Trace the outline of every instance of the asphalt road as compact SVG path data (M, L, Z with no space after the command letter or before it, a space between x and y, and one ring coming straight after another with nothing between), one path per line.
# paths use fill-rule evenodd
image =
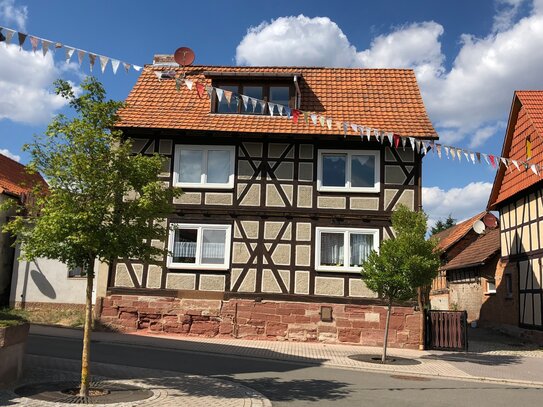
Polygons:
M96 362L173 371L217 377L239 382L264 394L271 400L274 406L410 406L445 406L466 407L539 405L543 397L543 388L515 386L477 382L414 377L397 377L387 374L330 368L305 364L192 352L100 342L92 342L91 359ZM27 352L35 355L74 359L80 359L81 340L47 336L31 335L28 342Z

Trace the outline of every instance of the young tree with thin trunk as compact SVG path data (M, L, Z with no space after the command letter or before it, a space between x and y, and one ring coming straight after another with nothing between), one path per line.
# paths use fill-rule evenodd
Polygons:
M137 258L151 263L166 252L150 243L155 239L164 240L167 234L164 218L172 211L172 199L181 192L164 185L158 178L163 166L163 158L157 155L147 156L132 153L130 141L123 139L120 131L114 129L118 110L124 104L106 99L104 87L95 79L91 77L84 80L81 86L81 94L77 94L68 82L60 80L55 82L57 94L67 99L74 112L73 118L59 115L53 119L43 136L36 136L35 140L24 148L31 154L30 170L41 173L49 184L48 191L37 189L32 200L18 210L18 214L5 228L14 235L21 246L23 258L29 261L41 257L59 260L71 267L80 267L86 275L87 281L80 396L88 397L90 376L89 372L90 334L92 327L92 297L95 260L110 264L117 258Z
M389 326L392 305L396 301L408 301L416 298L417 288L428 285L437 274L440 263L439 254L435 249L437 243L433 240L426 240L427 218L423 212L413 212L401 204L398 209L392 214L392 226L395 232L395 238L382 241L378 252L372 251L362 266L362 277L369 289L378 293L380 297L386 301L387 307L387 314L383 344L382 363L386 362L387 347Z

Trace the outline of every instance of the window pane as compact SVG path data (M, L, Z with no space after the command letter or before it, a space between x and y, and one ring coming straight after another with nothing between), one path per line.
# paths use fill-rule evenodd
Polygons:
M176 229L174 238L173 257L173 262L178 263L188 263L195 264L196 260L197 229Z
M284 106L288 106L289 104L289 87L281 86L270 86L270 101Z
M374 187L375 183L375 155L353 155L351 162L351 187Z
M179 180L180 182L195 183L201 183L202 165L203 151L199 150L181 150L180 159L180 169Z
M225 252L226 230L220 230L204 229L202 235L202 259L201 264L223 264L225 259Z
M260 86L244 86L242 92L243 94L252 98L262 100L263 98L263 88ZM262 114L262 109L261 104L257 102L255 106L253 112L253 104L250 100L246 111L242 105L242 111L247 114Z
M345 187L346 171L346 155L338 155L324 154L322 158L322 163L323 167L322 174L323 175L322 184L324 186L334 186Z
M228 183L231 169L230 163L230 159L231 155L230 151L220 150L208 150L207 173L207 183Z
M238 112L236 99L232 96L231 101L229 104L224 94L221 102L217 102L217 113L236 113ZM238 86L219 86L219 88L225 90L233 92L238 94Z
M373 235L369 234L362 234L350 233L350 267L359 267L368 256L373 248Z
M344 233L321 233L321 243L320 264L324 266L344 266Z

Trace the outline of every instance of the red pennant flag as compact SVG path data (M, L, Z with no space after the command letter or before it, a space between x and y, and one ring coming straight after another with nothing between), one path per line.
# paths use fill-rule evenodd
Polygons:
M495 157L493 155L489 154L488 156L490 161L493 168L497 168L496 167Z
M400 136L396 134L393 134L393 143L396 149L397 147L398 149L400 142Z
M202 98L204 94L205 90L205 89L204 85L200 83L196 83L196 89L199 97Z
M301 113L300 111L296 109L292 109L292 115L293 123L296 124L298 123L298 119Z

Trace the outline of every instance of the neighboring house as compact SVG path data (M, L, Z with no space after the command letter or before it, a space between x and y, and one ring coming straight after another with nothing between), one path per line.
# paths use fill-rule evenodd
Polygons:
M518 282L513 284L514 294L518 299L518 315L519 325L524 328L543 330L543 275L543 197L543 182L540 174L535 174L530 166L536 164L541 167L543 158L543 91L516 91L514 95L501 156L527 164L520 167L520 172L511 163L508 168L501 164L495 179L488 205L489 210L499 210L501 225L501 257L507 263L506 271L511 273Z
M0 306L30 307L59 306L78 306L84 304L86 284L86 279L79 276L77 270L68 270L66 265L54 260L40 258L32 262L18 261L20 251L12 246L14 238L6 233L0 233ZM30 192L37 183L45 185L43 178L38 174L27 175L25 166L5 156L0 153L0 203L6 199L12 199L22 202L31 196ZM0 213L0 229L8 220L15 213L11 209L8 213Z
M157 79L161 71L183 72L169 56L157 56L153 65L146 66L120 113L119 128L133 141L134 151L146 154L159 153L168 159L161 179L184 190L184 194L174 201L175 209L167 221L172 230L167 241L151 243L168 247L172 254L155 265L124 259L111 267L102 311L102 320L116 327L212 336L219 335L254 338L337 341L376 344L382 342L385 308L376 294L367 289L360 277L360 265L372 249L378 250L381 241L392 236L391 213L401 203L416 211L421 207L421 156L408 147L390 148L375 141L336 128L336 122L346 121L421 139L437 139L436 132L428 119L412 69L359 69L288 67L238 67L192 66L184 68L187 79L197 82L335 119L333 126L307 123L301 115L297 124L275 111L273 118L260 103L254 107L232 100L203 97L183 86L177 91L175 80ZM420 314L409 306L395 306L390 341L397 346L417 347L420 340Z

